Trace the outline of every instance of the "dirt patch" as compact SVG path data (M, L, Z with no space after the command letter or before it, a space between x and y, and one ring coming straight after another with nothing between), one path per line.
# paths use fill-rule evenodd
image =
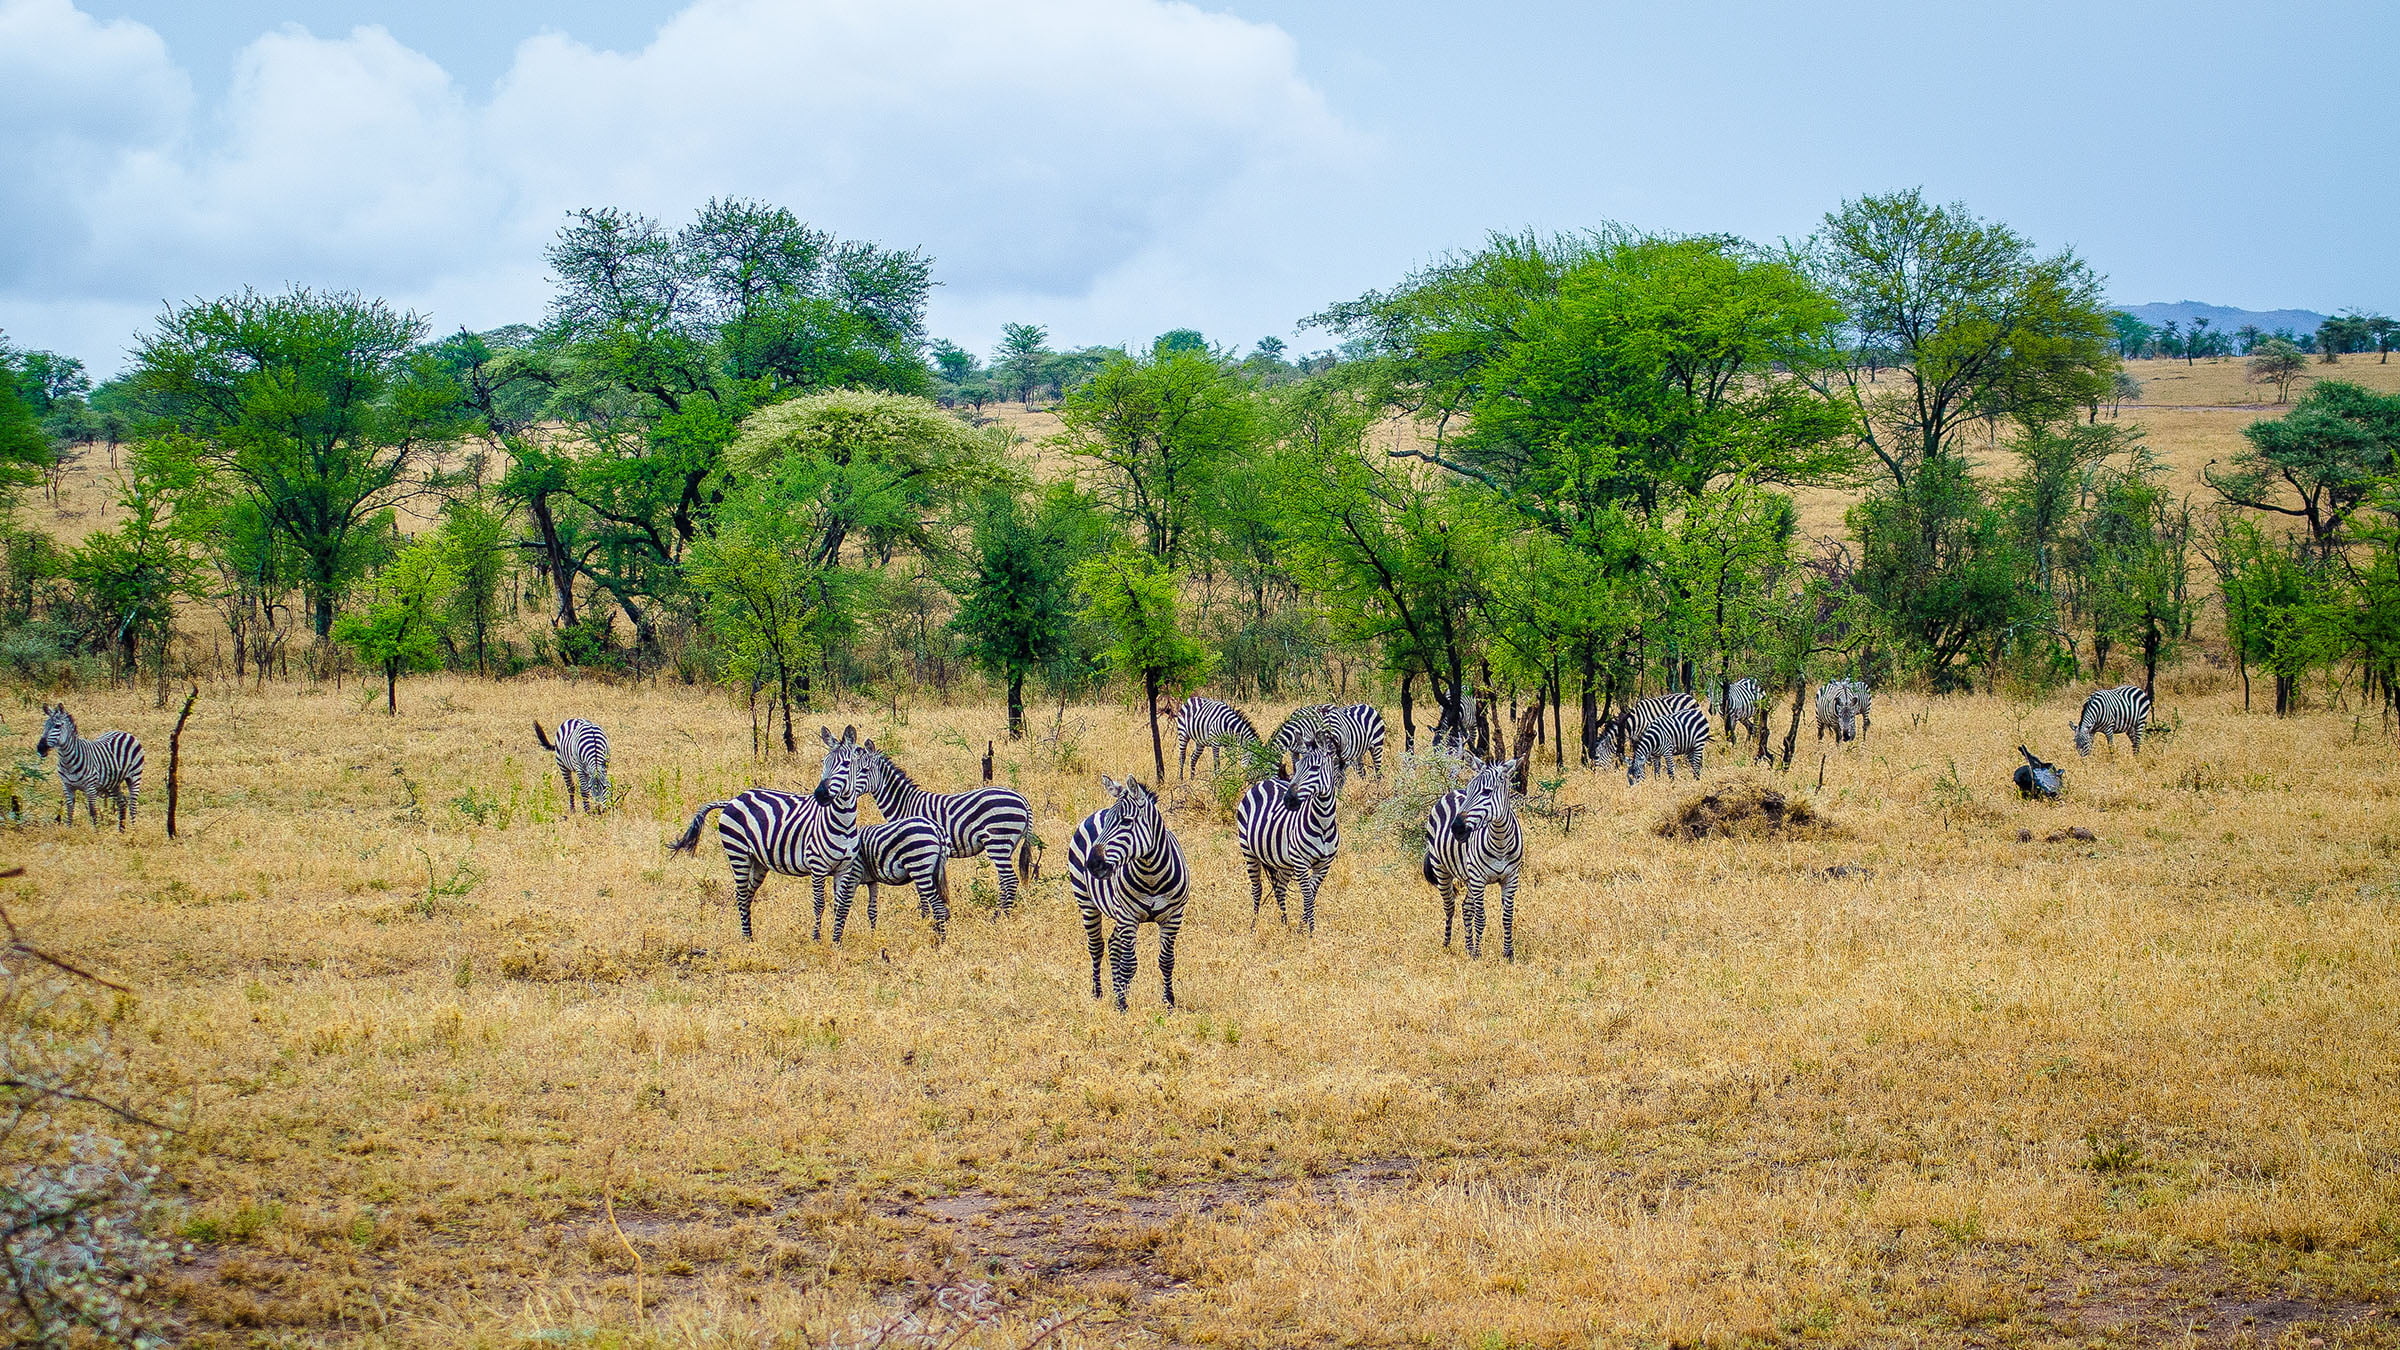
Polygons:
M1187 1283L1199 1269L1183 1260L1183 1240L1198 1224L1239 1222L1252 1210L1273 1202L1350 1204L1361 1195L1403 1189L1414 1181L1419 1164L1411 1158L1362 1161L1319 1176L1280 1179L1234 1178L1120 1194L1085 1192L1026 1198L1001 1197L979 1190L883 1206L886 1217L915 1229L915 1241L956 1278L1068 1287L1087 1297L1129 1304L1144 1301Z
M2055 1280L2036 1294L2036 1305L2044 1319L2070 1334L2105 1337L2112 1344L2161 1344L2225 1346L2288 1346L2308 1350L2323 1346L2400 1345L2400 1324L2394 1309L2376 1301L2252 1287L2212 1262L2183 1271L2150 1266L2093 1266Z
M1738 779L1720 788L1710 790L1690 799L1657 823L1653 832L1662 838L1692 840L1715 837L1787 837L1795 835L1838 836L1841 828L1817 812L1805 797L1791 797L1756 780Z

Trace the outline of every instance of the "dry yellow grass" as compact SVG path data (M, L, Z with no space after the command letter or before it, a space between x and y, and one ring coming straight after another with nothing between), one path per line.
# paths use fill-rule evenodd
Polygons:
M131 695L74 695L85 728L128 727L151 746L154 785L132 835L35 825L14 836L15 913L141 995L122 1015L146 1076L190 1106L176 1222L197 1248L171 1281L196 1343L825 1344L946 1285L989 1280L1007 1312L960 1345L1023 1345L1047 1317L1089 1310L1049 1345L2130 1343L2216 1319L2205 1339L2317 1320L2385 1345L2400 1226L2400 1088L2391 1053L2400 997L2400 776L2388 731L2329 710L2285 722L2242 714L2221 673L2198 667L2159 700L2171 732L2142 755L2061 756L2071 701L1887 696L1861 743L1805 749L1790 783L1841 828L1829 837L1672 842L1650 829L1691 787L1577 773L1564 794L1588 807L1569 838L1532 821L1516 965L1444 951L1414 857L1351 826L1312 942L1251 916L1229 825L1198 791L1171 815L1197 870L1173 1014L1160 1010L1149 936L1130 1016L1096 1006L1057 846L1102 793L1095 772L1148 771L1147 732L1122 708L1067 709L1071 761L1001 742L1001 775L1032 797L1052 864L1013 918L967 904L941 949L905 905L837 951L809 940L805 885L770 880L755 945L738 940L713 829L696 861L663 852L696 803L753 782L813 782L816 756L754 768L744 714L717 695L672 687L416 679L391 721L363 688L205 690L185 740L184 840L159 833L166 713ZM974 707L850 716L932 784L968 784L997 714ZM625 802L613 815L571 818L528 723L572 712L609 727ZM2006 785L2021 740L2067 765L2064 805L2020 805ZM32 739L32 696L13 700L1 733ZM2018 843L2078 823L2097 843ZM991 892L980 862L953 878L959 894Z

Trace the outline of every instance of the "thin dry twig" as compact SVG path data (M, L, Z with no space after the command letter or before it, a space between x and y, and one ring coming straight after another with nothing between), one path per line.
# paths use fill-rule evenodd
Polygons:
M612 1147L604 1167L603 1202L605 1216L612 1230L634 1263L634 1280L633 1289L637 1321L645 1319L643 1288L644 1268L643 1260L618 1223L613 1211L613 1166L617 1150Z

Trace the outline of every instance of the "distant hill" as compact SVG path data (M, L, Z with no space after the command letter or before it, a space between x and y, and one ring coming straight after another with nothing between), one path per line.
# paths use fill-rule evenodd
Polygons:
M2306 310L2253 311L2187 300L2179 302L2115 306L2121 311L2155 326L2171 320L2188 329L2193 318L2206 317L2217 331L2231 333L2246 325L2253 325L2265 332L2288 329L2296 333L2313 333L2329 316Z

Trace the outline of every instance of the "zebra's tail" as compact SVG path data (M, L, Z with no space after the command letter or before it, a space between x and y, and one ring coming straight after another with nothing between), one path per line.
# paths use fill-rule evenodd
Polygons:
M670 846L670 852L695 852L705 820L709 814L732 805L732 801L712 801L701 806L692 818L685 832Z
M555 753L556 747L549 738L540 722L536 720L533 725L537 741L541 748Z
M936 858L934 869L934 887L936 895L945 911L949 908L951 900L948 882L947 855Z
M1035 852L1036 846L1035 837L1029 828L1019 839L1016 848L1016 868L1020 877L1030 880L1035 878L1038 867L1038 863Z

